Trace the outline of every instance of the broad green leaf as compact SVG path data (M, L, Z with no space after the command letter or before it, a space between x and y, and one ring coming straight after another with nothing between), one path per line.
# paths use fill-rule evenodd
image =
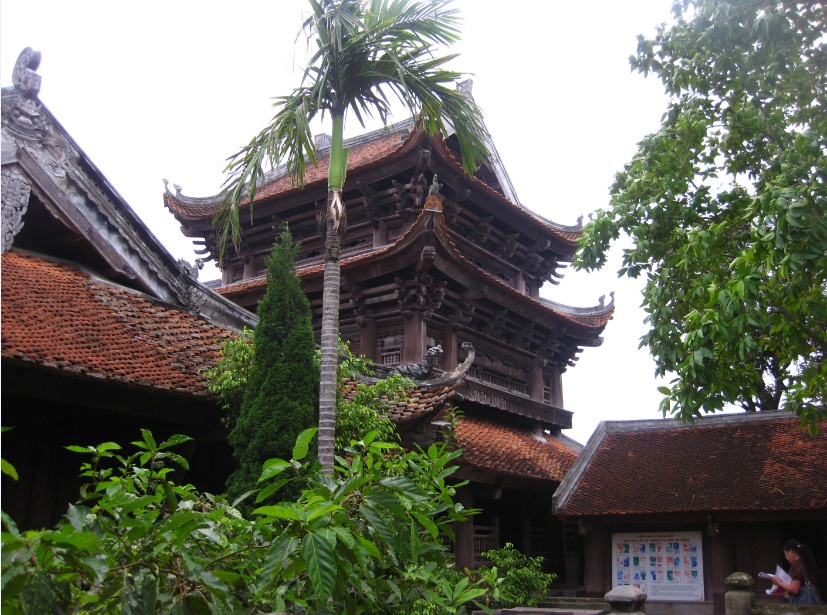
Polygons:
M188 436L180 434L175 434L163 442L158 446L158 449L164 449L184 443L192 440L192 438Z
M91 532L76 532L74 531L70 533L56 532L51 532L48 536L44 536L44 541L48 541L63 545L71 546L84 551L90 551L100 546L100 538L95 534Z
M314 427L304 430L298 437L295 446L294 445L292 456L294 460L301 460L305 458L308 452L310 443L319 429Z
M112 442L106 442L101 444L96 447L97 451L101 452L115 450L121 450L121 446L116 443Z
M92 512L87 506L69 504L67 514L66 512L65 518L76 531L83 531L86 521L87 516Z
M283 472L286 469L291 467L290 463L284 460L278 459L270 459L264 462L261 476L258 480L259 483L266 480L269 480Z
M343 510L340 506L334 503L330 503L328 504L314 507L307 511L305 521L310 522L320 517L325 516L337 511Z
M17 471L13 465L9 462L4 459L0 459L0 467L3 474L10 476L13 480L18 480L18 475Z
M315 596L322 605L332 596L336 581L336 570L334 562L333 548L329 539L325 536L318 533L310 533L305 536L302 542L302 556L305 561Z
M252 514L259 514L265 516L299 521L302 518L300 512L293 508L277 505L268 506L260 507L254 510Z

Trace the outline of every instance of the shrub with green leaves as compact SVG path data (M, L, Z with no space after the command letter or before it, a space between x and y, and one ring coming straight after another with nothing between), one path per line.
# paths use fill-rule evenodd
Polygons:
M177 435L159 444L145 429L133 455L123 456L117 443L69 448L89 457L80 470L86 481L81 502L71 507L53 530L20 532L11 518L3 514L2 553L2 608L4 613L252 613L256 612L384 614L399 613L422 597L441 606L440 613L457 613L482 596L486 590L471 579L444 574L452 566L444 537L452 538L452 523L465 520L470 512L454 501L456 485L450 483L458 453L436 445L421 453L404 451L398 444L378 441L375 432L349 447L338 459L334 477L321 472L317 462L305 463L316 429L307 430L298 437L290 461L271 459L263 466L257 503L269 502L286 484L300 485L302 494L295 500L260 506L248 520L223 499L172 482L173 467L189 465L172 449L190 438Z
M336 451L343 451L351 442L361 440L367 433L375 431L379 440L396 441L398 437L394 425L390 419L389 409L393 404L403 401L407 398L407 390L414 386L412 381L398 374L379 380L372 384L360 383L359 378L364 375L373 376L373 362L363 356L354 355L346 344L340 340L340 362L338 368L339 382L350 380L355 382L355 393L347 399L344 398L340 387L337 400L336 433Z
M512 543L506 543L502 548L482 553L483 557L492 562L495 568L482 568L475 572L485 578L494 579L497 583L496 587L499 597L491 602L490 606L497 608L507 608L519 606L530 607L536 606L547 593L556 575L542 572L543 557L528 557L515 548ZM501 579L497 577L496 570L501 575Z

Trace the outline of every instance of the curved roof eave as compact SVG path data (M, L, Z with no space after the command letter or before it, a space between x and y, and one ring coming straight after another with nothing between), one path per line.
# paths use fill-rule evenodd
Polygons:
M349 175L377 164L389 162L408 153L427 137L442 162L450 167L453 173L462 178L469 190L480 193L515 212L528 225L539 223L573 249L577 247L577 240L582 234L582 225L563 225L545 218L513 199L508 198L479 179L469 176L449 148L442 135L427 136L422 130L414 130L415 124L411 118L401 122L345 140L344 146L351 149L348 167ZM293 185L286 166L282 165L267 173L263 182L257 190L256 201L282 196L326 182L329 156L329 145L319 148L316 165L308 168L307 176L303 188ZM169 182L165 181L164 205L180 220L197 221L211 218L223 197L222 193L207 197L192 197L182 194L180 186L175 185L176 194L169 190ZM406 137L400 142L397 137L401 131L407 131ZM498 157L494 154L495 162L501 167ZM248 206L246 198L242 203L242 207ZM372 153L371 145L378 146Z
M379 162L384 162L408 152L423 139L426 133L411 130L415 124L409 119L344 141L344 146L351 149L348 164L348 173L350 174ZM287 165L283 164L265 174L265 178L256 190L256 202L314 187L319 184L326 184L330 148L329 144L318 148L316 164L307 168L304 185L300 187L294 184L288 172ZM218 204L224 199L223 192L207 197L192 197L183 194L180 186L174 185L176 193L172 193L169 188L169 182L165 181L164 204L177 217L187 220L201 220L212 217ZM369 157L371 150L370 145L374 145L378 152L372 152L380 158ZM241 203L242 208L249 206L249 200L245 197ZM407 129L407 135L400 142L399 134Z
M387 257L404 252L407 248L415 243L424 232L432 232L442 255L456 264L463 270L471 271L474 277L496 289L505 296L528 307L539 315L550 313L597 336L613 316L614 308L613 301L606 305L582 308L565 305L543 299L535 299L521 292L484 271L474 263L464 257L450 238L450 233L444 224L444 218L441 212L428 209L427 204L411 227L393 243L373 251L351 257L343 258L341 262L342 271L346 271L381 257ZM218 289L221 294L232 295L266 286L266 278L261 277L241 282ZM320 264L298 270L299 276L304 279L310 279L323 274L324 264ZM411 251L408 259L412 262L418 259L420 254Z

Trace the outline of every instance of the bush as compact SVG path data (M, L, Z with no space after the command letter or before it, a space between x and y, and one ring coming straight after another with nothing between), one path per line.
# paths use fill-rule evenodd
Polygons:
M439 613L458 613L486 591L463 576L444 575L452 563L443 537L452 538L452 523L465 520L470 513L454 500L456 486L449 483L458 453L435 445L423 452L405 452L397 444L378 441L372 432L338 456L334 477L321 472L317 462L304 463L316 429L309 429L297 438L291 460L268 459L261 474L258 504L269 500L288 484L302 487L298 499L259 507L248 520L222 498L198 492L191 486L175 485L170 475L174 466L187 467L187 461L173 449L190 438L175 435L159 445L145 429L134 454L124 458L117 443L68 448L91 457L80 469L86 481L80 503L72 506L53 530L20 532L9 517L3 513L2 558L2 611L12 613L249 613L253 612L382 614L399 613L422 597L439 605Z
M503 548L487 551L481 555L493 563L495 568L482 568L478 570L477 574L498 580L499 599L493 600L490 606L495 608L526 607L535 607L547 593L556 575L542 572L543 557L527 557L518 550L510 543L506 543ZM498 569L502 578L497 577Z

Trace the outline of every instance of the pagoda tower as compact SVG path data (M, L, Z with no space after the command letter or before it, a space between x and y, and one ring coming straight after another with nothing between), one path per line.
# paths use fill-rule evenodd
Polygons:
M559 554L563 531L550 528L550 497L579 451L578 444L560 433L572 425L572 412L565 409L562 383L564 371L574 366L582 349L601 345L601 334L614 311L613 302L589 307L570 307L540 296L544 284L558 285L582 235L581 225L565 227L540 216L521 204L492 144L490 160L472 177L464 172L455 135L427 135L409 120L345 141L350 151L343 197L348 218L341 251L340 336L357 352L384 366L418 363L431 347L442 346L434 373L449 372L466 359L468 343L476 350L473 364L453 392L452 402L463 414L456 433L464 452L461 476L471 481L466 503L486 510L476 521L473 555L469 542L457 546L460 563L471 566L485 547L512 541L526 552L550 556L561 573L564 556ZM317 166L308 166L303 189L296 186L283 166L268 174L257 190L252 211L248 202L242 204L239 248L228 247L221 278L211 285L220 294L253 313L266 288L265 261L284 222L301 246L296 267L311 303L317 331L321 321L324 243L320 222L327 195L329 137L319 134ZM167 188L163 200L204 259L218 259L219 249L213 217L222 197L193 198ZM428 404L423 412L410 411L398 422L401 432L426 437L437 412ZM543 505L526 511L526 493L542 494ZM543 540L542 531L556 534Z

